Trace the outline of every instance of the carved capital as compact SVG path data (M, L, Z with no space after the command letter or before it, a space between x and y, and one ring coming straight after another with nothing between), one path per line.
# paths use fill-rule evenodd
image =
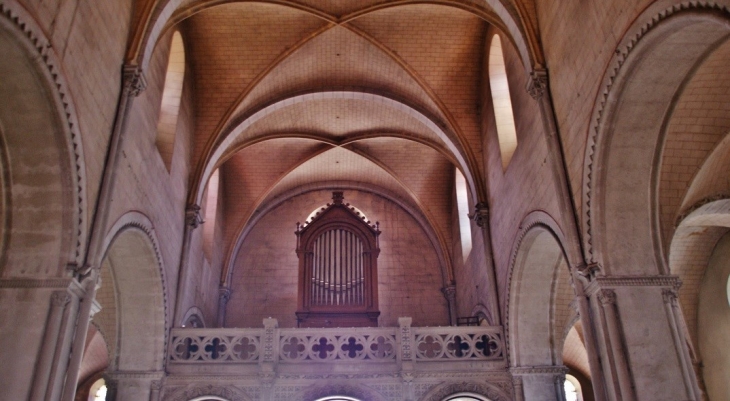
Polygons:
M186 209L186 224L194 229L198 227L199 225L204 223L201 213L201 207L196 204L190 204Z
M662 295L665 303L675 304L678 296L677 290L673 288L664 288L666 289L662 289Z
M52 305L55 307L62 307L69 303L71 299L70 295L65 291L55 291L52 295Z
M441 289L442 292L447 300L451 303L455 301L456 292L456 288L455 285L450 285Z
M598 292L598 298L600 302L604 305L608 305L617 303L616 302L616 294L613 290L607 289L603 289Z
M489 224L489 208L487 202L480 202L475 205L474 209L474 213L469 215L469 218L473 219L478 226L482 228L487 228Z
M145 76L140 66L136 65L123 65L123 73L124 91L128 92L130 96L137 97L145 90L147 85Z
M546 92L548 84L548 78L546 69L541 68L537 68L530 73L530 77L527 84L526 89L530 96L536 100L540 100Z
M231 292L230 288L226 287L220 287L219 290L219 298L221 302L226 303L230 300Z
M162 382L159 380L153 380L150 386L151 390L156 391L157 391L161 390L162 386Z

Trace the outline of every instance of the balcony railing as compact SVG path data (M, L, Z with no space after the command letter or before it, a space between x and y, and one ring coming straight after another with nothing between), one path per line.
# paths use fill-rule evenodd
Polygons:
M334 362L378 364L408 361L416 363L436 361L463 361L467 362L504 360L505 354L502 327L410 327L411 318L399 318L400 327L384 328L334 328L278 329L276 319L264 319L264 329L207 329L177 328L172 330L169 357L170 364L192 365L201 364L249 364L270 363L277 364L330 363Z

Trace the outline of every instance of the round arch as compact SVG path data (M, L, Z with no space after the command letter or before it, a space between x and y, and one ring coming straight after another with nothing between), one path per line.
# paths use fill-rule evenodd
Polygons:
M652 275L669 273L659 228L657 186L661 156L668 120L676 103L678 95L695 69L716 47L730 36L728 4L724 2L681 3L677 1L660 1L645 10L628 31L618 47L608 69L594 107L593 117L585 154L583 199L586 206L582 220L587 260L601 264L605 274ZM671 71L666 70L666 65L673 65Z
M57 277L65 274L67 266L81 265L86 241L86 189L84 158L73 100L68 95L66 80L59 68L60 62L41 29L32 17L20 5L3 3L0 7L0 48L4 56L0 64L0 75L11 78L0 81L0 98L5 100L0 108L0 166L2 178L2 235L2 257L0 271L4 276Z
M513 399L497 386L487 382L467 381L462 382L447 382L434 387L423 396L419 401L441 401L458 400L456 397L468 395L474 400L499 401L505 401Z
M373 193L395 203L412 216L423 230L434 248L440 261L442 280L445 286L453 280L453 268L445 240L435 227L433 221L423 214L420 209L395 194L390 193L380 188L363 183L355 183L337 182L335 183L326 183L310 184L305 187L294 188L271 200L258 210L241 229L233 245L227 255L222 281L225 283L229 282L235 263L235 257L249 232L261 218L287 200L295 196L318 190L344 188Z
M166 336L168 324L162 260L158 248L151 222L139 212L129 212L121 217L113 226L103 243L105 251L101 264L102 269L109 269L113 282L101 285L113 285L117 311L116 344L112 345L115 357L110 363L109 371L159 371L163 369L166 351Z
M476 172L472 171L470 155L460 146L459 141L453 134L441 128L434 119L424 114L420 111L400 101L387 97L365 92L343 91L324 91L304 94L282 99L258 110L237 124L229 131L223 134L222 138L201 163L196 174L195 185L191 189L192 203L198 204L202 199L205 189L205 185L215 169L219 167L239 136L255 123L282 109L298 103L334 99L345 99L377 103L411 116L415 118L442 141L452 155L458 167L463 173L466 179L473 202L478 204L481 186L476 179Z
M520 225L520 229L513 244L507 288L505 315L506 327L506 336L511 367L560 365L561 361L561 350L557 349L562 342L556 335L562 335L563 329L555 330L555 302L559 284L567 284L557 282L561 272L566 273L570 270L563 245L564 237L556 222L548 215L540 210L527 215Z

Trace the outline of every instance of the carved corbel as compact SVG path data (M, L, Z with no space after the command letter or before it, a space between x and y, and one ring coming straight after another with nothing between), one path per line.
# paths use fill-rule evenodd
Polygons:
M487 228L489 223L489 208L487 202L480 202L475 205L473 213L468 215L469 218L474 220L477 225L482 228Z
M532 98L536 100L540 100L546 92L548 84L548 80L547 71L543 68L537 68L530 72L530 76L527 84L526 89Z
M186 209L186 224L194 229L204 223L201 213L201 207L196 204L190 204Z
M136 65L125 64L123 67L124 90L132 96L137 97L145 90L147 85L145 76L140 66Z

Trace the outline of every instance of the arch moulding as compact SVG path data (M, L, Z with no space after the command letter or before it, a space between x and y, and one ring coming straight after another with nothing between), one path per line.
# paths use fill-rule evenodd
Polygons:
M511 401L511 396L502 389L492 384L484 382L465 382L448 382L437 386L425 394L419 401L442 401L449 396L461 393L471 393L483 396L492 401Z
M505 304L503 310L504 324L507 358L510 359L510 315L513 280L516 263L523 241L529 232L538 227L545 229L553 236L560 248L569 266L573 266L570 258L565 249L565 237L557 222L547 213L541 210L536 210L527 214L519 225L519 229L512 243L512 249L510 254L508 274L506 287Z
M100 260L93 266L100 266L110 247L118 236L127 230L134 230L141 231L150 243L154 252L159 275L160 279L164 312L164 336L163 361L167 361L167 346L169 338L170 316L170 311L168 297L164 264L154 226L149 218L143 213L136 211L129 211L121 216L112 226L103 240L101 249L103 249L99 256Z
M61 67L62 63L37 22L22 6L15 1L9 0L0 0L0 24L11 28L7 30L15 35L18 44L24 45L26 53L36 55L35 59L44 78L44 84L55 104L54 110L62 124L61 128L66 147L66 156L67 166L63 166L72 182L70 184L75 195L71 201L74 205L72 218L75 222L73 243L75 250L74 258L68 262L81 267L87 240L88 231L86 219L87 208L86 179L86 170L83 147L75 106L69 91L67 81Z
M601 262L595 245L597 241L595 235L597 220L601 208L596 191L601 185L602 178L594 166L601 165L602 153L611 136L612 115L615 111L618 97L626 85L625 78L632 73L632 68L623 68L627 65L632 66L636 63L631 57L637 48L642 48L646 37L669 18L684 15L693 16L714 14L715 18L725 20L726 25L730 19L730 2L726 0L701 0L697 1L663 0L655 3L643 11L627 31L617 46L614 54L608 65L594 104L584 156L582 197L585 207L582 213L581 222L586 260L591 263Z

